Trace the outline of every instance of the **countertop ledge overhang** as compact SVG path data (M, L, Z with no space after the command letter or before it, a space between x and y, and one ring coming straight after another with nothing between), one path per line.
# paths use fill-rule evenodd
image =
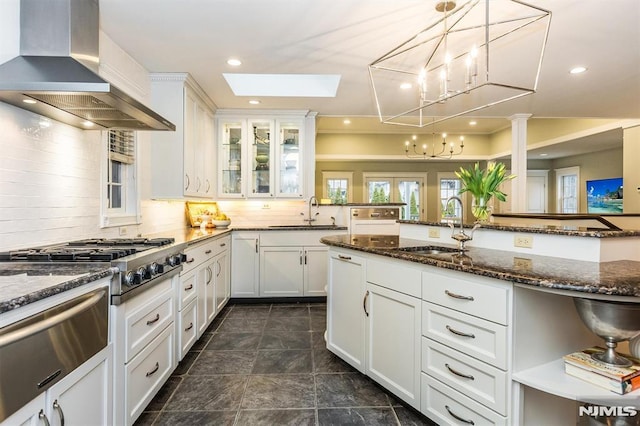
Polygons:
M32 303L93 282L105 278L113 276L115 271L108 263L79 263L55 264L35 262L31 263L0 263L0 314L7 312Z
M601 238L640 237L640 230L615 230L595 229L567 226L566 227L542 225L537 226L533 225L510 225L487 223L483 223L480 228L499 231L518 232L555 235ZM449 227L448 223L410 220L397 220L398 223L403 224L424 225L428 226ZM471 229L475 224L463 224L463 227ZM458 223L455 228L459 227Z
M326 245L365 252L397 259L449 269L546 289L612 296L621 296L640 297L640 262L627 260L604 262L579 261L539 255L526 255L507 251L479 248L470 248L462 255L449 253L432 256L419 255L396 249L406 247L414 247L434 245L430 242L399 237L398 244L393 247L374 247L367 244L365 238L363 243L355 242L350 234L322 237L320 241ZM454 244L447 247L455 248Z

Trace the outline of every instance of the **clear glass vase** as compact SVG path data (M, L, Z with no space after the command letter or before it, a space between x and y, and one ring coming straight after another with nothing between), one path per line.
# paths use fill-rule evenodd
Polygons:
M489 218L491 214L491 207L489 204L490 197L475 197L474 195L472 202L472 213L475 218L477 222L488 222Z

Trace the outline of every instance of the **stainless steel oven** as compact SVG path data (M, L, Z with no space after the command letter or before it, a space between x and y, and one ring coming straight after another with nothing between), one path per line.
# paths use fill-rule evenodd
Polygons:
M350 224L349 228L350 234L364 234L387 235L398 235L400 225L396 222L399 218L400 207L359 207L350 209Z
M75 298L0 329L0 422L56 383L108 345L108 323L109 301L107 288L103 288Z

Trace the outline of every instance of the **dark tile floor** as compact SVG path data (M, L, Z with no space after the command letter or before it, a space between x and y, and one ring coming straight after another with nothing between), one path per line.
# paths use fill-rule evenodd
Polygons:
M389 393L336 357L326 349L323 336L326 325L326 305L313 303L294 304L228 305L216 318L209 328L182 361L167 382L137 421L136 425L346 425L435 425L414 410L405 407Z

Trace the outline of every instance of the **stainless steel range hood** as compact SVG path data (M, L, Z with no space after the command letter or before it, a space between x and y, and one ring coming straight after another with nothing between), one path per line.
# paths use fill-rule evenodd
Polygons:
M174 130L176 126L98 75L99 55L98 45L99 33L99 0L20 0L20 56L0 65L0 100L59 121L84 129L89 128L84 124L88 121L96 125L90 128L104 128L138 130Z

